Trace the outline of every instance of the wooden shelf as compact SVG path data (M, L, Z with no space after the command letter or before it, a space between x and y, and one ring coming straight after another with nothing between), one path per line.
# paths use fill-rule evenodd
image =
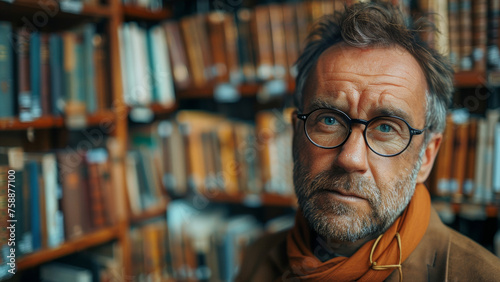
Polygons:
M126 5L122 6L125 19L132 19L154 21L159 21L164 20L170 17L171 17L171 12L168 10L164 9L156 11L152 11L146 8L142 7L135 6L129 5Z
M213 98L214 94L214 90L217 84L210 84L203 87L195 87L188 89L176 91L178 98L183 99ZM238 92L240 96L245 97L255 97L260 90L264 86L265 82L260 83L244 83L236 86ZM289 80L286 82L287 92L292 93L295 88L295 80Z
M141 223L143 221L154 218L162 216L166 216L167 204L167 202L163 202L165 203L160 204L145 211L138 215L131 215L130 220L133 224Z
M170 106L165 106L161 104L155 104L157 103L150 105L150 109L157 115L171 114L172 113L176 110L178 106L177 103Z
M241 204L252 207L265 206L285 206L294 207L298 204L295 195L286 195L266 193L262 194L244 194L246 193L229 194L221 192L214 192L212 193L203 193L204 197L206 197L209 201L226 203Z
M470 71L463 71L455 73L454 77L455 87L473 87L480 86L482 87L487 84L486 76L484 72Z
M31 129L40 129L61 128L65 126L65 122L63 117L47 116L43 116L41 117L29 122L23 122L16 118L6 118L0 119L0 131L15 131ZM114 123L116 120L116 114L110 110L106 110L101 112L87 116L87 126L95 126L99 125L103 121L110 121Z
M92 16L97 16L108 17L111 15L111 11L109 7L101 5L87 5L85 6L84 6L82 11L80 14Z
M72 240L64 243L56 248L43 250L21 257L17 262L17 266L19 270L30 268L55 259L60 258L73 253L95 246L97 246L113 240L118 239L119 233L119 227L111 227L96 231L88 234L84 234L81 238Z
M90 126L96 126L100 124L102 122L113 122L113 124L116 120L116 115L113 111L109 110L105 110L105 111L98 112L94 114L90 115L87 116L87 125Z
M17 118L6 118L0 119L0 131L10 131L25 130L30 128L37 129L46 129L61 126L62 124L62 118L50 116L44 116L29 122L22 122Z
M0 17L12 20L19 20L23 16L34 14L41 11L48 17L52 18L62 18L75 19L75 16L90 17L107 18L111 17L111 10L108 6L102 5L86 5L82 6L81 10L73 12L65 10L56 0L49 3L52 5L57 2L57 8L51 6L47 8L51 11L55 11L54 15L50 15L42 8L43 2L41 4L36 0L16 0L11 3L0 1ZM32 18L27 17L29 21Z

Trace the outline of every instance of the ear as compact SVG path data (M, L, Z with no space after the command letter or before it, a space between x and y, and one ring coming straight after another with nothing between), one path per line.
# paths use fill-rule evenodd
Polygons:
M430 141L427 146L423 156L422 157L422 164L419 172L417 176L417 183L423 183L428 177L431 171L441 143L443 137L441 133L437 133L432 136Z

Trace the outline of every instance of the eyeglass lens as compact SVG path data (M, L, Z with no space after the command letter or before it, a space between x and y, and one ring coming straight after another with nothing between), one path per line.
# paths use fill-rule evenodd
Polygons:
M407 124L402 120L395 117L379 117L370 121L365 131L365 139L370 148L377 153L383 155L389 155L398 154L406 148L411 138L410 130ZM325 109L313 111L308 117L305 124L307 134L311 141L320 147L333 148L342 144L348 138L350 130L350 123L348 117L338 112Z

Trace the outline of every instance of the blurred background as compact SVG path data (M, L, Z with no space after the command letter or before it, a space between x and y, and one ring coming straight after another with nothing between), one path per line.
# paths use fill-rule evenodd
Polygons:
M2 0L0 4L0 186L0 278L16 281L233 281L239 269L245 247L264 234L282 231L293 226L297 205L292 182L291 119L297 70L294 64L305 45L307 34L318 19L359 1L144 0ZM444 141L427 185L433 197L433 204L446 224L467 235L498 255L498 210L500 197L500 138L499 113L500 57L499 46L500 0L393 0L410 19L427 16L440 31L421 30L422 38L449 58L455 69L455 95L449 113ZM15 222L15 232L5 227Z

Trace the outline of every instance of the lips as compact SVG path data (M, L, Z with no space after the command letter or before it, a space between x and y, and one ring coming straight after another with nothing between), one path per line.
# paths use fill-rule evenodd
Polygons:
M337 189L328 190L322 189L321 192L331 193L336 194L340 196L347 197L351 197L358 198L364 200L366 200L366 197L361 195L357 193L351 192L353 191L348 191Z

